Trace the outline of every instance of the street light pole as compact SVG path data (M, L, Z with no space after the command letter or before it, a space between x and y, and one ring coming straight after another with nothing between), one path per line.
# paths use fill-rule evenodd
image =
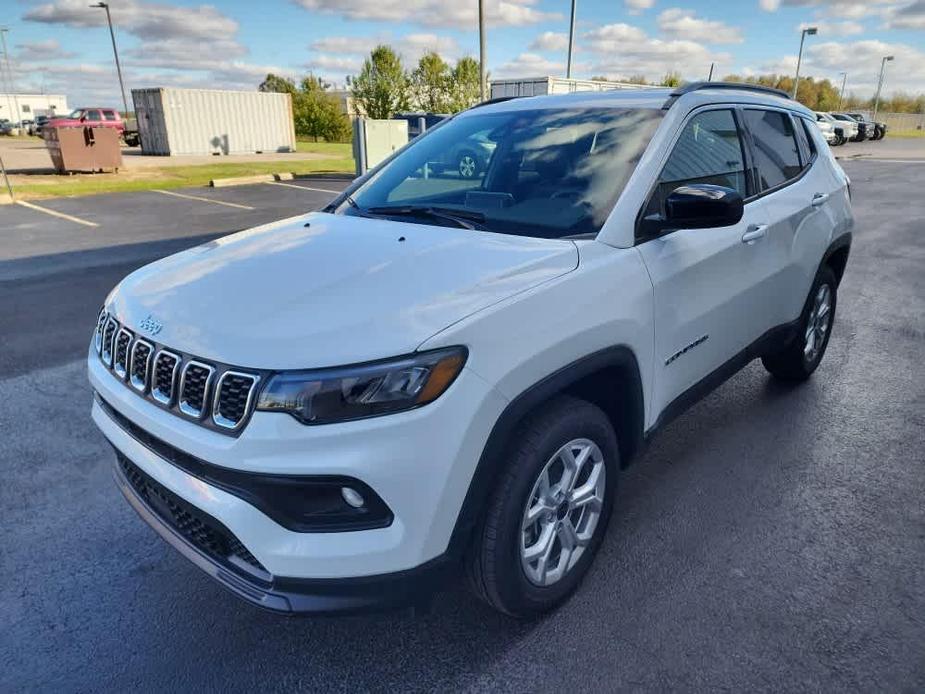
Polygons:
M486 52L485 18L484 5L484 0L479 0L478 6L479 26L479 45L480 91L480 97L483 102L487 97L486 64L487 57Z
M129 111L124 86L120 63L118 55L109 6L106 2L99 2L88 7L95 8L101 8L105 10L109 29L111 37L117 71L124 108L124 112L127 118Z
M797 96L801 63L804 43L806 35L816 35L818 30L817 27L808 27L802 30L798 60L794 82L792 97L792 99L796 100Z
M884 56L881 62L881 66L876 94L872 119L875 119L878 112L881 93L882 86L884 78L885 63L894 60L894 56L890 55L891 56Z
M18 97L15 93L13 73L12 73L7 49L6 38L6 33L10 30L6 27L0 27L0 47L2 45L3 57L6 68L8 87L7 100L11 113L11 123L16 123L22 120L18 101ZM2 66L0 66L0 72L2 72ZM15 112L14 109L13 102L15 102Z
M840 112L842 105L847 76L847 72L842 72L840 73L843 77L841 88L839 94L838 109Z
M571 7L571 14L569 38L566 77L571 79L572 60L576 19L576 10L577 0L572 0Z

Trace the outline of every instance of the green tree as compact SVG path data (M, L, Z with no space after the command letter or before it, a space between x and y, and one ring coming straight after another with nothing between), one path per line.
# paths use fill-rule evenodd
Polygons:
M390 46L380 45L375 47L365 61L360 73L352 80L351 91L360 108L370 119L390 119L394 114L408 109L411 101L410 81L402 65L400 58Z
M450 90L449 112L456 112L467 109L480 101L480 73L478 61L469 55L458 60L452 72Z
M638 75L632 75L625 81L632 84L646 85L649 84L645 76L641 74L636 74Z
M661 81L661 86L676 88L682 85L682 78L680 73L676 71L670 71L664 75Z
M258 91L265 92L287 93L294 94L297 90L296 86L291 79L279 76L269 73L263 81L258 87Z
M451 109L451 98L450 89L452 81L452 75L450 67L436 52L431 51L424 54L420 59L418 65L410 77L414 94L415 105L423 111L437 113L445 113Z

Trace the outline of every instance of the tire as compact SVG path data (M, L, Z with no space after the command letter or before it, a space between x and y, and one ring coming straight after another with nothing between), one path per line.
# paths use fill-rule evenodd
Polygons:
M456 166L456 171L463 179L473 179L478 175L480 168L478 157L471 151L465 150L458 155Z
M800 319L797 336L781 351L763 356L762 362L766 369L777 379L793 382L806 381L817 368L825 353L832 330L837 303L837 280L830 266L824 265L818 272L809 294ZM828 306L824 316L820 316L824 305Z
M500 473L483 522L476 534L467 561L470 581L476 595L495 609L514 617L529 618L547 612L563 602L576 590L599 548L612 511L620 466L616 435L605 413L593 404L571 397L559 396L529 416L517 429L506 452L507 465ZM582 508L571 508L574 491L559 496L566 466L558 453L568 446L580 463L573 489L584 490L581 497L590 503ZM527 511L543 509L532 524L527 521ZM533 562L527 557L530 549L536 554L541 547L549 547ZM549 481L544 494L541 475ZM570 550L563 543L564 537L574 549Z

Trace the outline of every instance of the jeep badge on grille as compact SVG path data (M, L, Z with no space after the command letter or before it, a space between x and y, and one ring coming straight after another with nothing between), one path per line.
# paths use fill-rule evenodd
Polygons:
M161 331L163 326L162 323L149 314L138 323L138 328L152 336L156 336Z

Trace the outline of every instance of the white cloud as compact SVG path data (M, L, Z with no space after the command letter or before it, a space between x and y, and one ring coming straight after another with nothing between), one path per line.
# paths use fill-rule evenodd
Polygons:
M666 40L650 37L639 28L621 23L602 26L582 35L582 45L593 54L592 74L602 74L612 79L625 79L633 75L642 74L652 81L658 80L669 71L678 71L686 79L705 79L713 62L718 63L717 71L722 72L723 66L731 63L732 57L727 53L715 53L699 42L687 40Z
M63 50L59 42L53 39L22 43L16 45L16 54L10 58L15 61L46 62L70 59L74 58L78 55L73 52Z
M665 34L670 37L716 44L740 43L744 40L741 31L737 28L720 21L709 20L697 17L693 11L676 8L664 10L658 17L657 22L660 30Z
M514 59L503 64L493 72L493 77L516 77L520 78L539 77L564 74L566 64L562 61L550 60L533 53L522 53Z
M817 27L819 37L848 36L860 34L864 32L864 27L860 22L850 21L841 21L829 22L825 21L817 22L803 22L795 29L799 32L809 27Z
M641 12L654 6L656 0L624 0L625 5L630 14L636 15L641 13Z
M476 2L447 2L443 0L352 0L348 3L341 0L293 0L299 5L308 10L325 12L356 20L415 23L431 26L450 26L458 28L469 27L476 29L478 18L478 8ZM521 26L562 19L562 13L541 11L534 7L536 0L485 0L487 21L490 26Z
M529 50L548 51L559 51L566 50L568 46L568 35L564 33L546 31L537 36L529 45Z
M759 0L759 4L762 9L768 12L774 12L778 10L781 4L781 0Z
M461 56L461 50L457 41L452 37L431 33L413 33L396 38L387 32L370 36L331 36L312 42L308 48L315 53L303 66L338 82L347 74L356 74L362 66L364 59L376 45L387 44L394 48L401 57L407 69L411 69L425 52L435 51L446 60L450 61Z
M925 29L925 0L919 0L903 7L889 8L885 13L885 27L891 29L910 29L914 30Z

